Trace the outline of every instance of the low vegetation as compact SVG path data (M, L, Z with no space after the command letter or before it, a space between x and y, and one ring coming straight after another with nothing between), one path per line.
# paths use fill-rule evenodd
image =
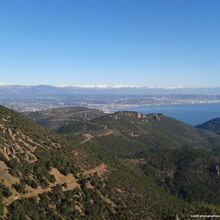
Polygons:
M70 121L57 130L57 134L35 124L30 119L0 106L0 214L3 219L50 219L127 219L186 219L195 214L220 214L220 193L219 189L220 179L220 157L219 153L220 137L191 127L182 123L159 114L153 115L145 115L134 112L120 112L113 114L96 117L90 120L74 122Z

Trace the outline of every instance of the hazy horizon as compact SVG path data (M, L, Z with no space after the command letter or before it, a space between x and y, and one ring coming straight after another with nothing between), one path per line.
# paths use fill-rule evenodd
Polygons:
M34 87L41 86L45 86L61 88L69 87L90 88L101 88L105 89L110 88L110 89L127 88L132 88L136 89L140 88L151 89L171 89L169 90L176 89L218 89L220 88L220 84L219 86L151 86L147 85L129 84L87 84L42 84L27 84L9 83L0 83L0 87L15 86Z

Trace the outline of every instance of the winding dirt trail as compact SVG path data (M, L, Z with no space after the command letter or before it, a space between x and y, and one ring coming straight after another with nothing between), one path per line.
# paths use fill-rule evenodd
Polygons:
M113 134L113 130L108 130L108 131L100 133L96 135L93 135L89 133L83 134L84 139L85 138L82 142L81 140L81 144L83 144L89 141L90 141L96 137L111 136L109 135Z
M89 141L95 138L92 134L88 133L84 134L83 135L84 139L85 138L81 143L82 144L84 144Z
M100 176L104 173L107 172L107 165L103 163L98 166L92 169L84 171L83 175L85 176L92 175L96 175Z

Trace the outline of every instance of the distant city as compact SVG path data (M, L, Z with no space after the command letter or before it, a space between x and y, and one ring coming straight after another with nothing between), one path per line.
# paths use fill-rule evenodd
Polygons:
M107 112L113 112L117 110L124 110L130 108L142 106L177 104L191 104L220 103L220 88L154 88L130 86L112 85L110 86L106 85L94 86L96 85L74 86L53 86L43 85L33 86L11 85L0 85L0 104L1 104L19 112L35 111L44 110L50 108L54 108L68 106L81 106L98 109Z

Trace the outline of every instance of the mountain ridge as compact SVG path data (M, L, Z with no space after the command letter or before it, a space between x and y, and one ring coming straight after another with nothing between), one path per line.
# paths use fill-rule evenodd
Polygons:
M197 126L196 127L200 129L208 130L217 134L220 134L220 118L216 118L212 119L204 123Z

